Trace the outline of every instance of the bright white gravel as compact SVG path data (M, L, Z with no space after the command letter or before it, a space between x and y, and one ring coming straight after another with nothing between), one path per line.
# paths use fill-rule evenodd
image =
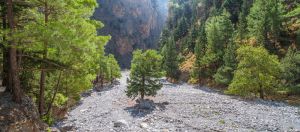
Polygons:
M300 131L300 113L299 108L286 105L287 104L259 100L253 101L245 101L236 97L224 95L206 88L198 88L194 86L186 84L179 85L165 84L156 97L152 98L157 107L153 110L142 110L134 108L135 102L131 99L127 98L125 94L126 86L126 79L129 73L124 71L120 80L120 84L107 91L99 92L94 92L88 97L82 99L82 104L70 111L66 120L57 123L57 127L73 126L76 131L93 131L98 132L121 131L132 131L136 132L153 131L161 131L165 132L172 131L184 132L201 131L273 131Z

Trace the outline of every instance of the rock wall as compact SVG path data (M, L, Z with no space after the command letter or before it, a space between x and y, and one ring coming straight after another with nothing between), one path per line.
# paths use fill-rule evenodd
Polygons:
M158 47L157 43L162 29L165 21L167 17L167 0L97 0L100 6L96 10L94 14L94 19L102 21L105 25L104 29L99 30L99 34L104 35L111 35L112 37L111 41L107 44L106 48L106 52L114 54L122 68L129 68L131 63L132 53L135 49L153 49Z
M18 104L14 103L11 99L11 95L10 95L6 93L0 93L0 132L35 132L44 131L47 127L47 125L42 122L39 118L39 115L35 106L31 99L25 96L22 100L22 104Z

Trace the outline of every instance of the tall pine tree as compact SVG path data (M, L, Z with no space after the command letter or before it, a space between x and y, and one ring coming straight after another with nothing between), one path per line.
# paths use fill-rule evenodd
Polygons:
M226 11L224 11L222 15L213 17L209 19L206 23L206 27L207 45L207 49L205 55L202 59L201 61L204 66L208 68L205 69L207 70L207 74L211 77L215 74L217 70L223 63L222 59L224 55L224 50L229 42L232 36L233 32L233 26L229 18L230 14Z
M170 79L175 79L175 80L179 79L180 73L179 69L179 65L178 58L177 59L178 53L176 47L176 43L173 36L171 36L168 41L168 42L164 47L162 53L163 51L163 66L166 72L166 76Z
M271 40L271 39L274 41L278 41L279 34L281 27L282 17L283 15L281 2L278 0L255 0L249 14L247 18L247 21L249 33L250 36L255 38L257 42L257 44L261 45L268 49L270 51L274 53L276 49L275 45Z

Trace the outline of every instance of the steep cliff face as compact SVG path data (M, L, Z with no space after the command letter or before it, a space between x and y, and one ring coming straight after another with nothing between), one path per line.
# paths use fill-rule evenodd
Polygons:
M106 48L106 52L114 54L122 68L129 68L132 56L132 52L136 49L150 49L157 48L157 43L162 29L167 16L167 0L98 0L100 7L96 10L94 15L94 19L102 21L105 25L105 27L99 31L99 34L104 35L111 35L112 37L111 41L107 44Z

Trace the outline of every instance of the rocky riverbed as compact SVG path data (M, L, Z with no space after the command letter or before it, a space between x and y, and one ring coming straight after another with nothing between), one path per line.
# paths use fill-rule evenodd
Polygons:
M57 127L67 130L78 131L98 131L96 132L132 131L136 132L159 131L167 132L172 131L184 132L203 131L287 131L300 131L300 112L299 108L280 103L260 100L250 101L246 101L236 97L224 95L204 87L201 88L186 84L177 85L165 83L164 87L159 91L157 96L147 98L154 101L149 101L143 104L147 109L140 108L134 100L127 98L125 94L126 86L126 79L129 73L124 71L120 80L120 84L115 86L109 90L98 92L94 92L89 96L82 99L81 104L68 113L67 119L61 122L56 123Z

